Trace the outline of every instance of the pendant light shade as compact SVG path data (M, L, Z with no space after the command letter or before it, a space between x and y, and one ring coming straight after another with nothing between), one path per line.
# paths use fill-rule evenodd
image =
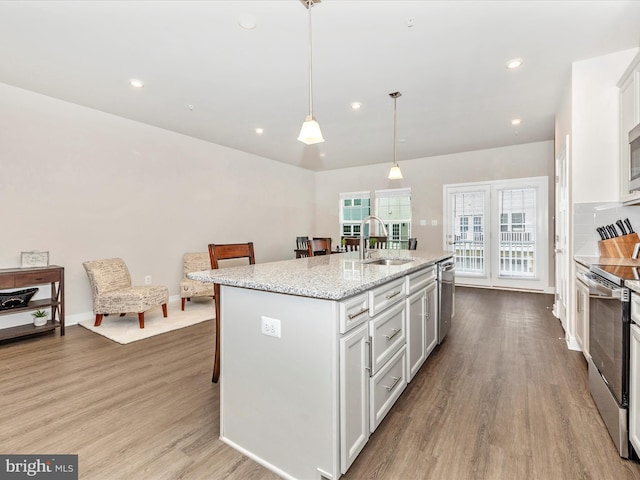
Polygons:
M306 117L299 134L298 140L308 145L324 142L324 140L318 123L313 114L312 61L312 36L311 13L311 8L322 0L300 0L308 11L308 48L309 70L309 113Z
M404 178L399 166L397 162L397 125L396 104L397 98L402 95L400 92L393 92L388 95L394 99L394 159L393 164L390 170L388 175L388 179L395 180Z
M298 140L308 145L318 143L320 143L324 141L319 125L315 118L309 115L304 122L300 131L299 135Z
M391 168L389 172L388 179L396 180L397 179L402 179L403 177L400 167L396 164L394 164Z

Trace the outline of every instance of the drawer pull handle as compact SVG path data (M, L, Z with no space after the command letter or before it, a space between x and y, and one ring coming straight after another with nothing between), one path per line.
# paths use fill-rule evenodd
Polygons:
M358 312L354 314L349 314L348 316L350 320L351 320L369 311L369 308L363 308Z
M400 329L392 329L392 331L391 335L384 335L387 340L389 341L396 335L400 332Z
M399 291L391 293L385 297L388 299L390 299L400 294L401 292L402 294L402 291Z
M399 381L401 377L391 377L393 380L393 382L391 386L385 386L383 387L387 389L387 391L391 391L396 385Z

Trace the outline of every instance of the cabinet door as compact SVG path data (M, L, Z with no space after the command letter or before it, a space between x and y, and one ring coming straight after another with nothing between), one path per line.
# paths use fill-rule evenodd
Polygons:
M640 452L640 383L640 327L632 323L631 327L630 364L630 383L629 406L629 435L631 443L636 452Z
M426 321L428 313L427 308L427 297L426 288L413 294L406 299L407 319L408 324L407 329L407 347L408 345L407 359L408 381L412 379L426 359L426 347L427 343L426 336Z
M437 290L437 282L433 281L426 289L426 306L425 329L425 341L426 343L425 352L426 359L438 344L438 310L437 305L438 301Z
M369 439L369 376L370 362L368 322L351 331L340 339L340 440L341 472L345 473Z
M636 203L640 196L640 192L630 192L628 186L630 174L630 167L629 140L628 135L630 130L640 123L640 89L639 67L637 66L630 74L620 85L619 97L620 159L620 202Z

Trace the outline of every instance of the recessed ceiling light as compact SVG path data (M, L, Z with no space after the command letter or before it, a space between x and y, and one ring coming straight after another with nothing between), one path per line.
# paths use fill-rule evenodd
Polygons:
M256 134L261 135L264 131L264 129L262 128L256 128L255 130Z
M359 102L352 102L351 104L351 108L354 110L359 110L361 108L362 104Z
M522 61L521 59L513 59L508 62L507 61L506 68L509 69L515 69L521 66L523 62Z
M511 121L512 126L513 125L520 125L521 123L521 119L517 118L516 118Z
M137 88L141 88L144 87L144 82L138 79L130 79L130 83L133 87Z

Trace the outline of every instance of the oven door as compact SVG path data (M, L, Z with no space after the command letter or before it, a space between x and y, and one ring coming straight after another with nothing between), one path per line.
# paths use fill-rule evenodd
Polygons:
M629 290L623 287L619 287L604 280L600 282L598 277L584 275L583 278L589 287L589 353L594 364L620 406L627 406L629 386L628 374L629 364L629 318L630 313L629 304Z
M590 275L582 277L589 287L589 348L593 363L597 368L619 405L625 407L628 403L628 366L630 323L630 313L629 292L627 288L616 286L604 280L600 283L599 278Z

